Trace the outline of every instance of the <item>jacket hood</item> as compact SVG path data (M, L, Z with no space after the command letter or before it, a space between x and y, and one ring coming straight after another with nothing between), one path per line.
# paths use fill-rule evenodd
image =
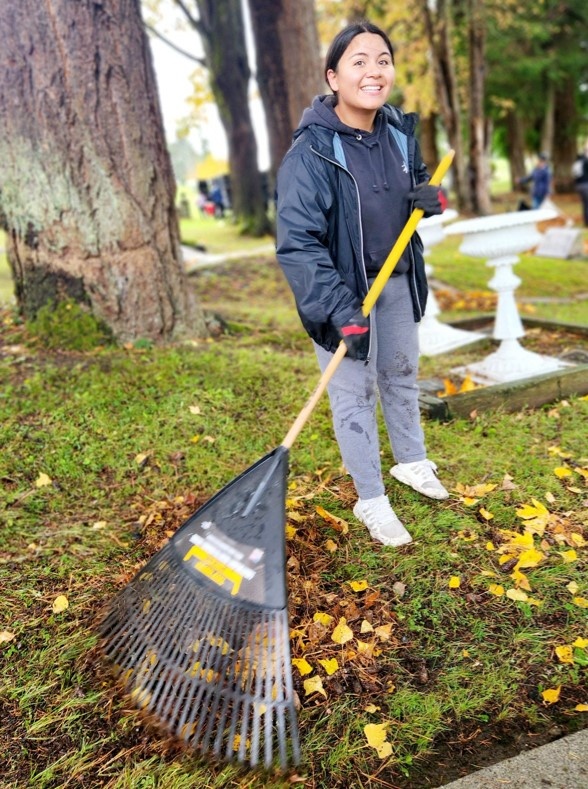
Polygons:
M307 128L312 125L321 127L340 134L352 134L356 131L345 124L339 119L334 110L335 102L335 96L331 94L315 96L311 106L304 110L299 125L294 134L295 139ZM413 134L419 117L414 113L405 114L398 108L392 105L386 104L378 111L384 114L387 123L391 124L407 134Z

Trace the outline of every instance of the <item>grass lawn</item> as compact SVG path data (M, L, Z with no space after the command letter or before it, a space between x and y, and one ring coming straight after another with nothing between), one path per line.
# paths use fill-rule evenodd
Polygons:
M588 590L586 567L588 543L588 399L577 397L512 414L493 411L446 423L424 421L428 449L451 493L449 501L433 502L392 481L387 484L394 507L416 540L397 551L374 543L353 516L354 494L334 442L327 399L323 398L291 451L287 511L289 611L292 655L299 662L291 669L299 699L303 763L288 775L255 775L234 767L210 764L166 741L116 690L98 651L95 624L101 610L195 509L267 452L279 445L318 380L317 367L283 278L270 255L204 268L189 279L204 307L222 315L228 328L220 337L161 348L100 348L88 351L46 351L6 305L0 315L0 575L3 605L0 626L0 749L3 755L2 788L210 789L303 786L313 789L377 788L430 789L480 766L490 754L505 756L587 726ZM561 319L587 325L585 261L538 261L525 256L516 269L523 281L518 295L533 299L558 294ZM461 260L453 241L435 247L435 277L461 293L464 309L451 309L454 315L471 315L489 276L483 262ZM422 375L444 377L450 366L480 350L426 360ZM200 220L192 220L194 237L216 250L221 224L210 225L210 241ZM384 736L380 751L368 743L365 727L373 723ZM333 637L343 619L352 633L348 642ZM533 302L538 314L554 318L554 306ZM523 341L539 348L545 339L536 331ZM382 434L383 468L393 461ZM588 351L586 336L576 335L573 344ZM233 234L230 245L250 244Z

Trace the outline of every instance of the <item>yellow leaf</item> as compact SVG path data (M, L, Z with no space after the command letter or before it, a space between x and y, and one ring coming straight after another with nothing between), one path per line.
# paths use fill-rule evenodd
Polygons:
M391 743L387 741L387 729L389 725L388 723L383 723L381 724L367 724L364 727L364 732L369 746L376 750L380 758L385 758L391 755L392 751Z
M53 602L52 609L53 613L60 613L64 611L69 607L69 603L67 597L63 595L59 595Z
M574 581L572 581L566 585L566 587L570 593L574 595L578 592L579 588L578 584Z
M577 647L583 649L587 647L588 647L588 639L583 638L579 637L580 638L577 638L575 642L573 642L572 646Z
M199 406L195 405L189 407L189 411L194 415L199 415L201 414L201 410Z
M305 695L308 696L314 693L320 693L326 698L326 693L323 686L322 680L319 676L315 676L304 681L303 685L305 690Z
M343 644L347 642L353 638L353 633L351 629L347 626L345 617L341 617L331 636L332 641L338 644Z
M366 712L370 713L374 713L380 710L380 707L373 704L369 704L364 708Z
M554 474L560 479L572 476L572 472L570 468L562 466L554 468Z
M467 506L471 506L475 505L478 501L478 499L477 498L469 497L464 497L460 500Z
M580 467L574 467L574 471L581 475L582 476L588 481L588 470Z
M479 387L475 384L472 380L469 375L466 375L460 387L460 393L465 392L471 391Z
M339 670L339 667L337 659L334 658L330 659L321 659L317 662L322 665L326 672L329 676L333 674Z
M547 689L541 693L543 699L546 704L551 704L556 702L559 700L561 689L561 685L556 688Z
M570 534L570 537L573 543L578 547L583 547L587 545L587 543L583 536L577 533L574 532Z
M485 547L487 551L494 551L495 549L495 545L490 541L488 541Z
M579 607L584 608L588 608L588 599L579 596L573 598L572 602Z
M357 645L358 653L368 657L372 657L374 652L374 645L367 642L363 642L357 639Z
M0 632L0 644L5 643L7 643L11 641L16 637L15 634L9 631L4 630Z
M494 518L494 515L483 507L479 508L479 512L486 521L488 521Z
M375 635L382 641L387 641L390 639L392 628L392 624L381 625L375 628Z
M512 572L511 577L515 583L517 588L521 588L527 591L531 591L531 587L529 582L527 576L521 572L515 567L514 571Z
M294 527L286 524L285 531L286 540L292 540L295 536L298 530Z
M460 587L460 577L458 576L452 576L449 580L448 584L449 588L454 589L456 589Z
M326 510L321 506L317 506L315 509L316 513L329 523L335 529L343 534L347 534L349 529L348 523L343 519L334 515Z
M499 564L501 565L506 563L510 561L515 558L513 555L509 554L505 554L499 557Z
M503 596L505 593L504 587L502 585L498 584L490 584L488 588L488 591L492 594L496 596Z
M140 466L144 465L149 456L149 453L140 453L136 455L134 459L136 464Z
M292 663L298 670L301 676L304 676L311 673L313 670L312 666L303 658L296 658L292 659Z
M578 703L574 708L575 711L584 712L588 712L588 704L586 703Z
M563 645L555 647L555 652L558 658L561 663L568 663L573 664L574 660L573 655L573 651L572 646L568 645Z
M544 515L549 515L549 512L543 504L535 499L532 499L532 505L524 505L523 507L516 509L516 514L523 519L533 518Z
M361 628L360 631L363 635L364 634L368 632L373 632L374 629L370 622L364 619L361 624Z
M329 626L333 619L332 616L324 612L316 612L313 616L313 621L324 625L325 626Z
M363 591L368 588L368 583L365 579L360 581L352 581L348 582L351 589L355 592L359 592Z
M51 485L52 481L50 477L46 474L41 472L35 482L35 487L39 488Z
M565 551L560 554L563 559L565 563L570 563L577 560L577 552L573 549L569 549L571 550Z
M325 543L325 548L329 553L333 553L337 551L338 550L338 546L332 539L328 539Z
M510 599L514 601L518 601L523 602L528 600L528 595L523 591L519 589L511 588L506 591L506 596Z
M545 554L533 548L531 548L522 552L516 566L518 568L530 568L535 567L545 558Z

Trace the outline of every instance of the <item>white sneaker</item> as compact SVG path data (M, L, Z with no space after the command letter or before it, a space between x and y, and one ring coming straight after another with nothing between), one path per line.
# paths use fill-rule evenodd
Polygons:
M409 463L401 463L394 466L390 470L390 474L399 481L408 485L418 492L430 498L440 500L449 498L449 493L437 478L436 473L437 468L436 464L426 458L425 460Z
M354 514L367 528L371 536L376 540L387 546L398 547L412 542L412 538L392 509L387 495L383 495L369 499L359 499L352 510Z

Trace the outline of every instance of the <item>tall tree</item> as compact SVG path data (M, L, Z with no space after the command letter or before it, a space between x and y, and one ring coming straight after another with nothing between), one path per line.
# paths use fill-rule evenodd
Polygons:
M471 207L478 214L485 215L491 213L491 207L487 150L488 146L487 124L485 109L485 50L486 28L483 0L468 0L469 88L469 163Z
M231 181L231 199L235 220L243 226L244 231L253 235L263 235L270 230L257 158L257 144L254 133L249 104L249 84L251 76L247 52L241 0L195 0L195 8L191 7L189 0L174 0L176 6L180 9L190 26L200 35L205 54L205 62L209 72L211 89L217 105L221 121L227 135Z
M174 207L174 181L166 146L149 48L142 24L139 0L43 0L20 0L0 3L0 220L8 237L8 258L14 277L18 304L25 317L33 317L43 305L69 298L86 305L110 327L116 337L124 341L142 337L161 341L183 331L206 335L203 315L194 303L182 265L178 225Z
M274 178L278 167L291 142L292 134L300 119L303 110L316 94L323 92L325 87L322 75L320 46L316 24L314 0L248 0L256 48L256 75L267 121L272 174Z

